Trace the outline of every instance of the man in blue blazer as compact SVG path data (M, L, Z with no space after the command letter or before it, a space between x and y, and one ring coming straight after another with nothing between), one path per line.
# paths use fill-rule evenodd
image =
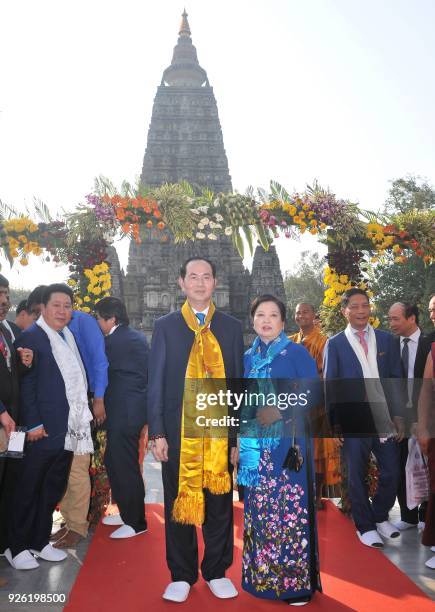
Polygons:
M108 376L108 384L104 398L106 415L107 443L105 454L105 463L114 498L120 510L120 514L106 517L103 521L104 524L120 526L109 536L114 539L131 538L147 531L144 508L145 490L139 464L139 444L141 431L146 423L146 398L148 359L148 345L144 334L130 328L125 306L118 298L107 297L100 300L96 305L97 318L99 326L105 337L106 354L109 363Z
M243 338L240 321L213 308L212 297L216 284L216 271L214 263L199 257L193 257L185 262L180 269L179 283L187 299L182 311L173 312L157 320L154 327L150 357L148 397L148 411L149 433L155 458L162 463L165 510L166 556L172 579L163 596L167 600L181 602L187 599L190 588L198 579L198 553L195 525L173 521L172 513L179 486L181 436L184 386L194 342L201 339L202 334L211 332L214 341L218 341L226 378L240 378L243 374ZM204 557L201 566L202 574L214 595L221 598L235 597L238 593L230 580L225 577L225 571L232 564L233 549L232 491L215 495L203 486L202 493L205 499L205 518L202 529L205 546ZM236 443L230 444L227 460L229 472L236 459ZM194 324L188 325L185 316Z
M346 329L328 340L325 348L324 365L327 408L331 424L343 449L348 479L348 492L352 508L352 514L360 541L368 546L383 547L383 541L380 536L393 539L401 534L388 520L388 514L395 500L399 475L399 452L398 443L404 436L404 409L402 384L394 379L401 379L400 352L393 336L383 331L375 330L369 325L370 309L369 298L364 290L353 288L344 293L342 299L342 313L349 323ZM367 469L370 452L375 455L379 469L379 477L376 495L370 503L366 481Z
M93 449L89 424L92 416L87 405L87 388L86 375L74 338L67 328L72 313L73 295L68 285L54 284L45 288L42 300L42 313L38 321L22 333L19 340L21 346L31 349L34 355L34 364L30 372L23 377L21 388L22 422L28 429L27 438L28 442L20 468L13 502L14 512L10 522L10 547L4 554L15 569L26 570L39 566L31 553L47 561L61 561L67 557L66 552L53 548L49 542L52 526L52 514L65 489L73 453L82 449L89 452ZM73 429L69 427L69 418L73 398L74 399L73 414L77 416ZM76 411L80 407L80 415Z

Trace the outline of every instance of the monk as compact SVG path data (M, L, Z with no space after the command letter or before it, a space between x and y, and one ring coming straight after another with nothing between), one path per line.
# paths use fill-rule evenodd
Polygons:
M326 437L327 420L323 405L320 413L315 416L316 425L315 430L317 434L314 440L314 453L316 477L317 505L318 509L324 508L321 499L323 486L334 486L341 482L339 450L336 446L332 437ZM313 305L308 303L300 303L296 305L295 316L295 321L299 328L299 332L289 337L293 342L303 344L313 358L315 359L319 375L322 376L323 360L323 353L327 338L322 333L320 328L316 323L316 312Z

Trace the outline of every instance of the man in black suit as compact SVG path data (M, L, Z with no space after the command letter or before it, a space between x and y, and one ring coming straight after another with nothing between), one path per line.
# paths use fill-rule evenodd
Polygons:
M31 350L14 347L11 334L4 322L10 305L8 292L0 291L0 435L3 441L2 445L7 445L7 439L18 423L19 417L19 377L21 365L31 366L33 354ZM8 507L16 478L17 459L0 458L0 554L8 547L7 539ZM4 287L4 277L0 277L2 283L0 290Z
M418 399L427 356L430 350L430 337L422 333L419 327L419 311L416 305L398 302L392 305L389 310L388 317L390 328L397 337L397 341L400 345L403 378L406 379L407 387L405 391L406 402L405 423L406 431L408 436L415 435L418 418L417 413ZM399 444L400 450L400 476L397 497L400 507L401 519L395 526L402 531L418 526L423 529L427 504L425 503L411 510L407 507L406 492L406 474L405 469L408 456L408 443L409 437L405 437Z
M202 375L213 378L240 378L243 374L243 339L241 325L236 319L215 309L212 298L216 283L216 269L213 263L200 257L193 257L180 268L179 284L187 299L181 310L173 312L157 320L154 327L150 357L148 396L148 413L149 431L154 457L162 463L165 515L166 557L172 579L162 596L168 600L181 602L187 599L190 588L198 579L198 554L195 523L193 519L174 515L174 504L192 498L205 510L202 525L205 550L201 566L202 574L214 595L220 598L237 597L237 591L225 574L233 559L233 519L232 492L229 475L237 458L235 444L230 442L220 455L225 465L222 474L228 477L228 490L212 493L210 484L203 478L206 471L204 454L194 452L189 463L186 436L182 436L184 407L183 398L186 378L195 378L191 372L201 370ZM197 492L193 492L192 480L181 475L191 472L193 462L202 476ZM213 347L215 359L208 362L204 344ZM224 376L214 374L224 369ZM183 490L179 491L179 480Z
M119 299L112 297L105 297L96 304L97 320L105 338L106 355L109 363L108 376L108 384L104 398L106 414L107 444L105 455L105 463L114 498L120 510L120 515L109 516L102 520L104 524L120 526L109 537L116 539L133 537L147 531L144 507L145 490L139 464L139 443L141 431L146 422L146 392L149 348L145 336L141 333L129 327L129 321L125 306Z
M7 303L7 309L2 320L3 324L5 328L9 334L13 343L20 334L21 330L14 322L6 320L6 315L10 308L10 296L9 281L4 276L0 274L0 296L6 297ZM2 309L4 309L6 305L2 305Z

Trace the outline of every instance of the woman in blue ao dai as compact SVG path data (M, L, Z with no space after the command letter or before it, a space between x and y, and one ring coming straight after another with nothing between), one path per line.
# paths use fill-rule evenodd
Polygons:
M255 299L251 308L254 329L258 335L245 354L245 377L253 380L248 391L255 390L263 399L255 406L246 406L241 413L241 432L238 482L245 486L244 501L244 530L242 580L242 588L256 597L272 600L281 600L292 605L303 605L309 601L316 590L321 590L318 561L312 450L312 442L309 435L308 414L311 403L310 398L316 396L318 375L315 362L304 347L289 340L284 332L285 316L285 305L274 296L266 295ZM272 397L272 403L263 400Z

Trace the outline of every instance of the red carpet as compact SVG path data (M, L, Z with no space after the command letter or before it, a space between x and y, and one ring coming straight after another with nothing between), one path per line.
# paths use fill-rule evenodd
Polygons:
M163 521L163 509L161 505L147 505L148 534L129 540L112 541L108 536L114 528L99 525L93 538L83 566L74 585L66 610L70 612L137 612L151 610L173 612L178 607L188 611L227 612L285 610L283 602L272 602L255 598L241 590L242 506L235 503L235 556L233 565L228 575L240 590L239 598L224 601L215 599L201 577L192 589L188 601L182 605L164 601L160 596L170 579L165 560ZM434 603L420 590L380 552L361 545L358 541L351 521L345 517L329 502L325 510L319 513L319 529L322 585L324 590L323 594L316 593L310 605L303 609L313 612L369 612L434 612Z

